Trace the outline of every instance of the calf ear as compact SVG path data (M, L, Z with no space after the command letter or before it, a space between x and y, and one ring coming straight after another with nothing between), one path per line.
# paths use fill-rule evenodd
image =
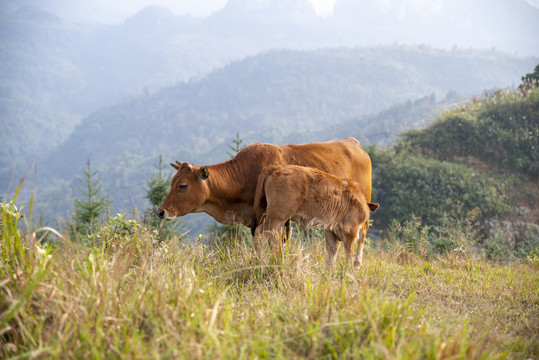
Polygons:
M170 163L170 164L174 169L179 170L180 168L181 163L180 165L177 160L176 163Z
M368 203L368 206L371 212L375 212L379 207L379 204L377 203Z
M199 170L199 178L202 180L206 180L209 176L209 170L207 166L202 166Z

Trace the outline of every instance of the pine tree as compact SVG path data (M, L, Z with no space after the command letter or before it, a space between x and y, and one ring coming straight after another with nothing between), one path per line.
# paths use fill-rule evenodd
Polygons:
M151 229L158 231L158 237L161 241L172 237L184 228L184 223L178 220L172 222L160 219L156 215L157 209L164 201L170 189L171 175L165 177L163 174L164 165L163 164L162 156L160 154L158 165L154 167L158 170L147 182L147 186L145 198L149 201L151 207L147 209L145 218L146 224Z
M162 203L166 197L168 193L170 188L170 184L172 176L170 175L166 177L163 176L163 169L164 169L162 157L160 154L159 159L159 163L155 167L157 171L147 182L147 189L146 193L145 198L149 201L152 208L157 209Z
M98 171L96 170L92 171L91 167L90 158L87 161L87 169L83 170L84 177L76 179L81 183L77 187L84 197L84 199L80 201L77 197L74 201L74 212L73 216L74 226L74 231L76 234L83 235L91 234L96 230L103 215L112 202L105 196L99 196L102 187L101 183L101 179L97 177Z
M227 145L231 151L227 151L227 154L232 158L246 146L244 145L245 146L240 145L243 143L243 139L240 138L240 133L238 132L237 131L236 138L232 140L232 144Z

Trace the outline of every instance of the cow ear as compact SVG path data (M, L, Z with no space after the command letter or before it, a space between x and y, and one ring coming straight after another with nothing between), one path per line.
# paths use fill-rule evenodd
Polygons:
M209 170L207 166L202 166L199 170L199 178L202 180L206 180L209 176Z
M176 159L175 163L170 163L171 166L177 170L180 170L186 167L187 167L190 169L192 169L192 165L187 162L180 162L177 160Z
M379 207L379 204L377 203L368 203L368 206L371 212L375 212Z

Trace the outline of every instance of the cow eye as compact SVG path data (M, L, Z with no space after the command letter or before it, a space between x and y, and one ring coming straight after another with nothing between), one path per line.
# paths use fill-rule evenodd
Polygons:
M186 184L180 184L178 189L181 190L185 189L189 186Z

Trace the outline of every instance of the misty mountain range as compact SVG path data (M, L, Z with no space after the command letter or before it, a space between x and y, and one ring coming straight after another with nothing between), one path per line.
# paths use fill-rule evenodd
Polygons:
M65 187L77 175L88 157L108 176L115 177L114 184L105 184L110 188L122 182L144 184L140 179L149 176L157 154L185 157L179 160L204 161L221 158L214 156L239 131L249 141L299 141L324 140L324 136L368 135L389 127L402 130L409 124L425 121L437 107L423 109L419 120L399 120L399 111L415 112L402 104L433 95L442 102L448 92L468 96L492 89L518 85L521 76L537 65L539 52L539 10L523 0L467 1L367 1L337 0L332 17L319 17L308 0L230 0L223 9L205 18L177 15L164 8L153 6L144 8L118 25L75 23L54 14L54 1L17 1L18 8L0 12L0 118L2 126L0 137L0 186L5 190L12 178L21 177L29 166L37 163L40 175ZM375 114L391 108L391 120L363 135L357 132L361 118L383 122ZM143 164L140 168L118 169L117 163Z
M87 115L101 107L121 100L130 95L139 93L145 88L153 90L204 75L214 69L244 57L273 49L309 49L345 46L374 46L398 43L427 45L437 48L491 48L524 56L539 55L539 9L522 0L464 0L421 2L409 0L403 1L376 1L338 0L335 4L333 16L323 18L317 17L311 4L306 0L268 0L262 1L230 0L223 9L206 18L196 18L186 15L177 16L167 9L153 6L142 9L119 25L74 24L42 9L54 9L54 1L44 0L35 5L21 7L12 14L2 14L0 21L0 45L4 54L1 60L2 88L8 87L30 97L46 94L52 104L76 116ZM20 4L37 2L22 0Z
M358 115L377 113L399 103L433 94L442 99L449 91L470 95L509 84L515 84L526 69L534 67L535 61L522 59L490 51L446 51L403 46L405 47L351 48L305 51L282 50L269 52L239 61L212 72L202 79L174 86L126 100L93 113L82 121L64 143L54 150L48 162L56 173L67 172L64 164L84 162L87 157L106 164L119 154L127 153L148 156L171 153L193 155L207 152L217 145L227 141L238 131L247 136L278 128L283 134L320 129L337 124ZM69 150L79 148L75 154Z

